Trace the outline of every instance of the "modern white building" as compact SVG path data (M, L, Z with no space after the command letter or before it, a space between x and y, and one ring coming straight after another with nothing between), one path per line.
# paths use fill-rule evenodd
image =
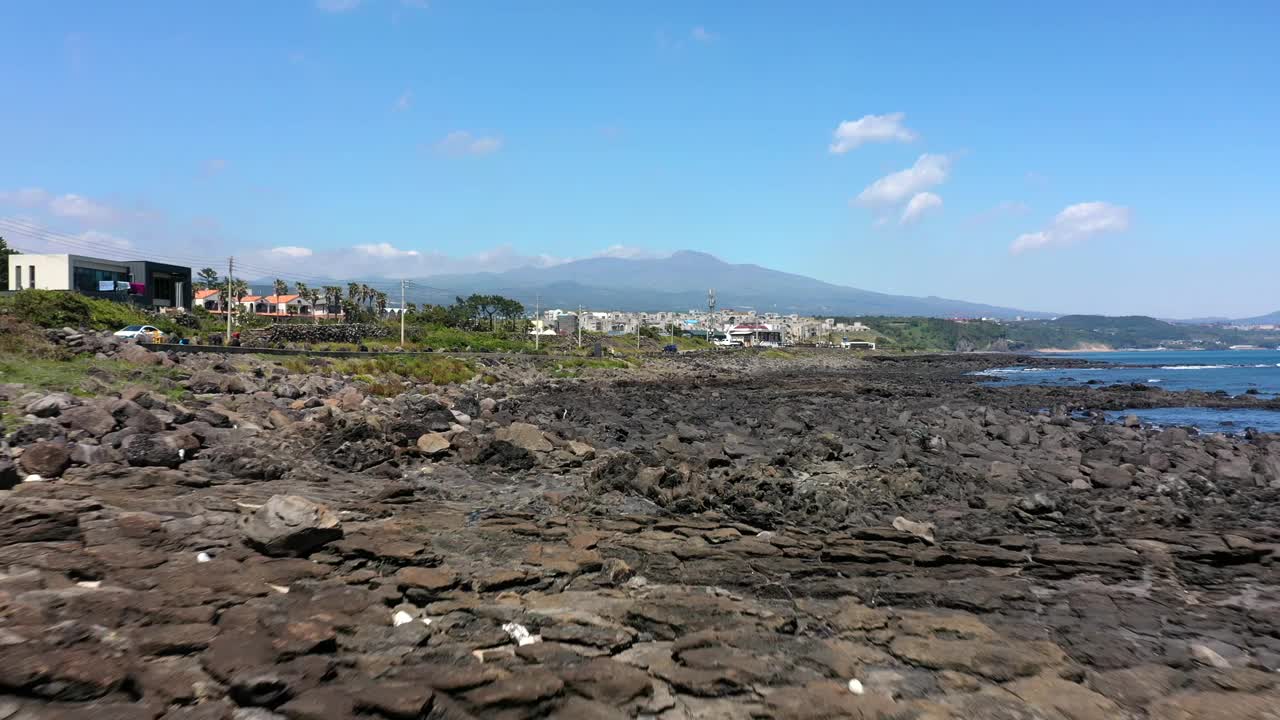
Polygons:
M119 261L67 254L14 254L9 256L9 290L16 291L30 289L74 291L85 295L113 299L126 299L135 304L154 307L190 308L193 304L191 268L139 260Z

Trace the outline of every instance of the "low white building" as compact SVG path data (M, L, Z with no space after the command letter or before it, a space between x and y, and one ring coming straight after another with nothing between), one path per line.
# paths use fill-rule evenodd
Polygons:
M13 254L8 257L9 277L9 290L16 291L31 289L76 292L87 296L121 300L126 299L138 305L160 308L190 308L193 304L191 268L141 260L113 260L68 254Z

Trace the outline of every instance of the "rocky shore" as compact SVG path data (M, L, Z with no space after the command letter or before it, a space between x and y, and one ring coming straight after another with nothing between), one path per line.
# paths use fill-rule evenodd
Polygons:
M1152 389L999 387L983 383L969 372L1011 363L988 355L861 359L836 351L784 356L738 352L650 359L641 368L554 379L537 360L489 360L474 382L377 395L320 359L298 374L265 357L159 354L134 347L110 350L111 361L180 368L174 387L136 387L88 398L0 385L0 411L22 419L0 435L0 719L279 720L459 718L790 718L1080 720L1275 720L1280 704L1280 436L1228 437L1102 423L1088 411L1186 400Z

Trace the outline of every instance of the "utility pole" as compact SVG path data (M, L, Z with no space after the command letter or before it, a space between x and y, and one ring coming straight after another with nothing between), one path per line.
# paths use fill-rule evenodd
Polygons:
M579 304L576 318L577 332L577 346L579 350L582 348L582 326L583 322L582 313L582 306Z
M540 345L541 325L540 294L535 294L535 320L534 324L535 338L535 352L538 351Z
M232 294L234 257L228 257L228 269L226 297L224 301L224 308L226 312L227 320L227 329L224 344L229 345L231 341L232 327Z
M713 313L716 306L716 294L714 289L708 290L708 312L706 328L706 338L708 342L712 344L712 350L716 347L712 340L711 331Z
M400 349L403 350L405 341L405 326L406 304L405 300L406 280L402 279L400 283L401 294L400 313Z
M636 333L636 347L639 351L641 347L641 336L640 332L642 321L642 316L639 314L637 314Z

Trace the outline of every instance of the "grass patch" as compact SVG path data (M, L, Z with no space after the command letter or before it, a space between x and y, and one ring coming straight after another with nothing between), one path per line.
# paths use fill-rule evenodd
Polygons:
M54 360L68 359L72 356L69 351L50 342L42 331L8 317L0 316L0 355L24 356L37 359Z
M335 366L342 372L355 375L357 379L372 384L383 382L391 375L420 382L427 382L438 385L454 384L469 381L476 375L476 369L469 363L457 358L421 356L392 356L388 355L361 359L339 360Z
M766 358L783 360L786 359L790 359L794 356L791 353L777 349L767 349L761 355Z
M514 337L501 333L478 332L445 327L418 326L409 328L407 339L416 347L430 347L437 350L483 352L503 352L516 353L531 352L534 348L534 343L519 336Z
M16 383L35 389L66 392L81 396L93 396L106 392L117 391L131 385L144 385L173 399L182 398L186 393L176 382L185 376L179 369L153 366L137 366L115 360L105 360L84 356L61 360L37 358L22 354L0 353L0 383Z
M311 369L311 365L307 357L300 356L288 356L279 360L279 364L285 369L292 374L303 374L308 373Z

